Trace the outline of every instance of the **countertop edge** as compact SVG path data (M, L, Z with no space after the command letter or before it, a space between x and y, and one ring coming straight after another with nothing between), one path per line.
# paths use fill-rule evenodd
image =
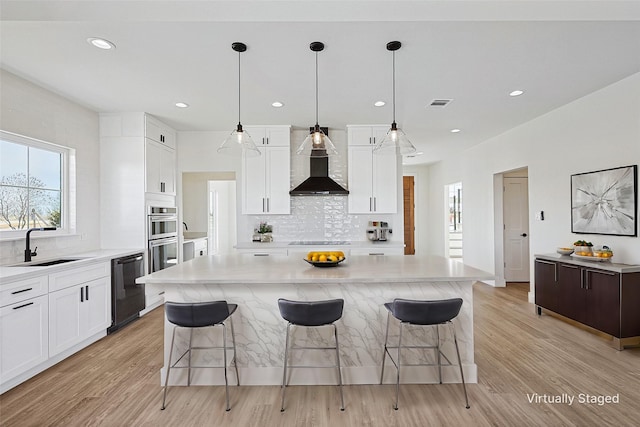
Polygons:
M635 273L640 272L640 265L619 264L609 261L597 262L593 262L586 260L577 259L570 256L550 253L552 254L535 254L533 258L559 262L591 268L620 273Z

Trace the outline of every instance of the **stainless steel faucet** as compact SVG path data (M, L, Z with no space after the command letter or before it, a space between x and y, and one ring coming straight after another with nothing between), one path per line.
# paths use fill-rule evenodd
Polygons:
M33 256L37 256L37 252L36 254L37 248L32 252L30 248L30 233L33 231L55 231L57 227L40 227L38 228L32 228L27 231L26 236L26 248L24 253L25 257L24 262L30 262L32 257Z

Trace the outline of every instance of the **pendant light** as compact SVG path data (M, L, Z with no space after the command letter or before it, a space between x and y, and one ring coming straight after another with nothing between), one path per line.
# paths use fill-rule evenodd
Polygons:
M240 120L241 91L240 90L240 54L246 51L247 47L244 43L238 42L234 42L232 45L232 49L238 53L238 123L237 127L224 141L217 151L222 154L226 154L239 157L243 155L250 157L260 156L261 154L259 150L254 143L251 137L247 131L243 130Z
M416 149L402 130L397 127L395 113L396 109L395 96L395 53L401 46L401 42L397 41L392 41L386 44L386 49L392 52L393 60L393 121L389 130L383 140L376 144L373 150L374 154L396 154L405 155L415 153Z
M319 126L318 117L318 52L325 50L323 42L311 42L310 47L311 51L315 52L316 56L315 61L315 80L316 84L315 88L316 106L316 123L313 129L297 150L296 153L300 155L316 157L326 157L336 155L338 154L336 148L327 135L326 136Z

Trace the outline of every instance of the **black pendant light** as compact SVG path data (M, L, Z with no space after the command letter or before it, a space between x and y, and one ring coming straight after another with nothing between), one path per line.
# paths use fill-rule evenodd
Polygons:
M311 51L315 52L316 56L315 69L315 80L316 84L315 88L316 108L316 123L313 129L296 151L297 154L302 155L316 157L326 157L338 154L336 148L327 135L326 136L319 126L318 117L318 52L325 50L323 42L311 42L310 47Z
M238 42L234 42L232 45L232 49L238 53L238 123L237 127L224 141L217 151L222 154L226 154L236 156L240 156L244 155L250 157L260 156L261 154L259 150L254 143L247 131L243 130L240 118L241 92L240 89L240 54L246 51L247 47L244 43Z
M405 155L415 153L416 149L402 130L397 127L395 113L396 109L395 96L395 52L401 48L401 42L397 41L392 41L386 44L387 50L392 52L393 62L393 119L390 130L387 133L383 140L376 144L373 150L374 154L396 154Z

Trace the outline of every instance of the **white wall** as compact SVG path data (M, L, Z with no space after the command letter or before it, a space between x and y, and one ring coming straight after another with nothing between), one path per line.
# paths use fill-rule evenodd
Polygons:
M76 149L76 168L77 172L76 187L76 221L74 234L63 237L46 237L44 233L32 236L41 258L46 258L99 248L100 237L99 138L99 119L97 113L25 80L0 68L0 84L2 95L0 99L0 129ZM24 239L0 242L1 255L0 260L2 264L23 261Z
M640 239L635 237L571 234L570 191L570 174L640 164L640 72L546 114L463 152L456 161L446 161L429 167L429 209L430 215L429 246L432 253L440 254L441 221L431 220L433 216L443 212L442 188L445 183L462 180L464 195L464 263L494 273L494 175L527 166L529 175L530 243L531 254L554 252L557 246L567 246L579 238L585 238L596 244L608 244L614 251L614 262L640 264ZM545 221L536 221L533 214L538 211L545 211Z

